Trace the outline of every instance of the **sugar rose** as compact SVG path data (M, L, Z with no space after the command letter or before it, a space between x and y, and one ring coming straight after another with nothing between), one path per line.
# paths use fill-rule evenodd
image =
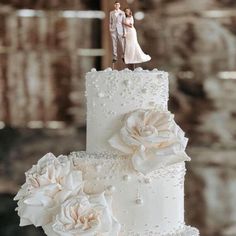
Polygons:
M14 199L18 201L18 206L16 209L21 219L20 222L20 226L23 226L33 224L36 226L42 226L47 224L51 221L53 216L58 210L59 205L69 197L77 194L81 189L83 185L82 177L82 173L74 170L72 161L65 156L59 156L57 159L53 154L49 153L43 157L39 160L37 164L33 166L30 170L26 172L26 181L17 194Z
M106 198L103 192L102 194L89 196L85 194L78 195L77 197L73 197L64 202L61 206L60 212L55 218L52 223L43 228L46 234L52 236L92 236L96 235L107 236L118 236L120 229L120 225L117 221L112 214L111 205L111 201L110 197L106 196Z
M121 152L132 156L132 162L135 169L143 174L147 174L161 167L166 166L188 160L190 160L185 151L188 139L184 137L184 133L174 121L174 115L167 111L147 110L140 109L126 115L124 119L124 124L120 131L113 136L109 141L110 145Z

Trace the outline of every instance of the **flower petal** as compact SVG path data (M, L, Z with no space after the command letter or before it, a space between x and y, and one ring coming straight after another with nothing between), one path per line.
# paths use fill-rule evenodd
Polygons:
M133 152L132 148L131 148L123 142L118 134L114 135L112 138L108 139L110 140L108 141L111 146L116 149L122 152L123 153L127 154L131 154Z
M176 154L164 155L166 154L160 155L155 149L147 150L149 151L141 149L139 151L134 154L132 158L132 162L134 167L137 171L142 173L145 175L159 168L167 167L167 166L179 163L185 161L189 161L190 159L186 153L184 152L180 152Z

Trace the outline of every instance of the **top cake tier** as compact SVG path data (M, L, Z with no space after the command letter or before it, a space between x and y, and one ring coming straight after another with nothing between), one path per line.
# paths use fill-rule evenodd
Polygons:
M168 102L169 92L168 73L166 72L155 69L151 71L140 69L142 68L138 68L133 71L126 69L122 71L107 69L103 71L97 71L94 69L86 74L87 116L87 140L86 151L91 153L96 152L116 151L109 145L108 141L115 132L122 127L122 120L125 114L126 114L137 109L148 109L155 108L162 111L168 110L167 104Z

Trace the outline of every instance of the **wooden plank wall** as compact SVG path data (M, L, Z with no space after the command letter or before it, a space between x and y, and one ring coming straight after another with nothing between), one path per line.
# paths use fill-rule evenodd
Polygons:
M41 121L45 122L54 120L67 122L76 121L84 122L84 99L81 98L84 91L83 71L84 65L80 65L80 58L77 53L79 48L89 48L93 47L93 37L92 30L94 26L94 20L85 20L77 18L61 18L58 11L44 11L45 17L19 17L14 9L8 12L0 13L0 120L12 126L26 126L29 121ZM94 64L95 60L83 59L86 68L92 68ZM80 111L80 115L75 113L76 107ZM80 99L71 99L71 94ZM77 120L74 120L73 115L76 115Z
M76 9L80 8L80 9L89 5L91 5L91 2L95 0L0 0L0 4L4 5L5 6L9 6L16 9L20 9L24 8L31 9L50 10L57 10Z

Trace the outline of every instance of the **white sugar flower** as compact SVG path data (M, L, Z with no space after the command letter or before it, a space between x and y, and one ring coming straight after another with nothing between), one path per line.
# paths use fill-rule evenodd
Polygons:
M61 205L61 209L59 214L55 217L52 223L48 225L43 227L46 234L52 236L92 236L96 235L109 236L117 236L120 230L120 225L117 221L112 214L111 205L111 197L105 196L103 192L102 194L98 195L93 195L89 196L84 194L81 194L76 197L70 198Z
M58 210L60 203L64 202L68 197L76 195L82 189L83 185L82 177L82 173L73 169L73 165L70 159L66 156L59 156L57 159L52 153L48 153L38 161L37 165L34 165L30 170L26 172L26 182L21 188L13 200L18 200L18 206L16 209L21 219L20 222L20 226L23 226L33 224L36 226L42 226L48 224L52 220L53 216Z
M132 155L132 161L133 165L136 170L145 174L162 167L177 163L183 161L191 160L186 153L185 150L188 140L184 135L184 133L174 121L174 117L169 111L145 110L140 109L130 113L125 118L124 125L119 132L112 137L109 141L110 145L114 148L125 154Z

